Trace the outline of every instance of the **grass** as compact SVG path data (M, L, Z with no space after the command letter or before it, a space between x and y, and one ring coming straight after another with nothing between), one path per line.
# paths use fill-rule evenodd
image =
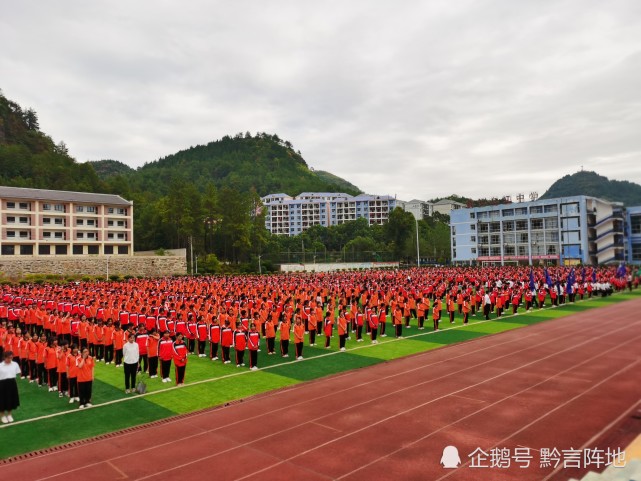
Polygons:
M535 310L530 313L504 317L499 320L486 321L481 317L472 318L470 325L461 330L460 315L452 329L446 319L442 324L445 328L435 333L428 330L418 331L414 320L412 329L404 329L404 338L398 341L394 339L388 322L388 333L393 337L381 338L378 345L370 345L368 338L362 343L356 343L355 338L347 342L347 352L338 353L338 338L332 338L331 350L324 349L324 337L317 338L319 347L304 346L304 362L293 361L293 345L288 359L266 355L264 343L259 358L260 371L254 372L202 358L190 357L187 369L186 386L179 388L163 383L159 379L147 380L148 392L145 396L127 395L123 392L124 377L121 369L100 364L96 367L93 395L94 408L79 410L76 403L70 405L67 400L25 381L19 381L21 407L14 413L17 423L0 426L2 437L10 442L0 443L0 459L98 435L180 414L196 411L298 383L438 348L450 344L501 332L641 297L641 291L637 290L603 298L598 298L554 309Z

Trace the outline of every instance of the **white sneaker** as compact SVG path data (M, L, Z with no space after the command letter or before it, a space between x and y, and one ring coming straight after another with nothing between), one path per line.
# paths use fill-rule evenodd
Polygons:
M7 417L8 416L3 415L1 418L1 422L4 424L7 424L9 421Z
M76 397L74 398L76 402L79 402L80 401L79 397Z
M288 354L286 354L282 355L283 358L287 358L288 356Z
M259 370L258 369L258 367L256 366L254 366L250 369L253 371Z
M214 357L210 360L215 361L216 361L220 358L217 357Z
M75 398L71 397L73 398L70 398L69 403L70 404L74 403Z
M295 359L298 360L303 360L303 356L299 356Z
M79 405L79 409L84 409L85 407L85 405Z
M347 348L344 347L340 348L340 351L345 351L346 349Z
M130 389L126 389L125 392L127 394L131 393L130 392Z
M12 416L13 415L9 415L8 414L7 419L9 423L14 422L14 420Z
M91 403L90 403L88 403L84 406L88 408L93 406L92 405Z
M239 364L238 363L236 367L238 368L242 365Z
M52 392L55 390L51 387L49 387L48 390L48 392Z

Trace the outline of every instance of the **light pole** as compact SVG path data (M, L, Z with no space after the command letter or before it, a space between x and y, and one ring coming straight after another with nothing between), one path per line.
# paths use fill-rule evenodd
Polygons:
M260 276L262 273L261 258L263 256L259 254L258 257L259 273Z
M107 255L106 258L106 280L109 281L109 267L110 255Z
M417 267L420 267L420 256L419 239L418 220L419 219L415 217L416 229L416 233L417 253Z

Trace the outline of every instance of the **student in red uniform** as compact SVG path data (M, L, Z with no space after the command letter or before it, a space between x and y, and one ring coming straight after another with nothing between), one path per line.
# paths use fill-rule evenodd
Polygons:
M196 333L197 341L198 357L206 357L205 350L207 338L207 324L205 321L204 316L198 315L196 323Z
M86 347L77 359L78 372L77 376L79 396L79 409L88 408L92 406L91 399L92 401L92 387L94 376L94 372L95 360L89 355L89 351Z
M234 333L234 345L236 361L237 367L245 366L244 361L244 356L247 345L247 334L244 330L241 325Z
M302 360L304 338L305 328L300 317L301 316L297 316L295 320L294 331L294 337L296 356L296 360Z
M250 325L250 330L247 334L247 345L249 349L250 357L250 369L253 371L258 370L257 359L258 361L258 352L260 344L260 333L258 332L256 324L252 322Z
M140 361L139 362L138 372L148 372L148 339L149 335L146 330L146 326L143 324L139 324L138 331L135 336L136 343L138 344L139 348Z
M225 323L223 328L221 330L221 338L222 360L223 364L230 364L230 349L233 344L234 333L230 326L230 322L229 319L225 319Z
M217 317L212 317L211 323L208 327L208 335L210 346L210 357L212 361L218 360L218 347L220 342L221 328Z
M163 336L160 340L158 346L159 357L161 365L161 374L163 383L172 382L169 376L170 374L171 363L173 358L173 341L170 336L170 332L168 330L163 333Z
M186 368L188 352L188 348L184 342L182 334L176 334L176 340L173 344L173 358L175 367L176 383L177 386L182 386L184 383Z
M373 344L378 344L377 338L379 318L378 308L376 306L368 317L368 326L369 324L371 343Z

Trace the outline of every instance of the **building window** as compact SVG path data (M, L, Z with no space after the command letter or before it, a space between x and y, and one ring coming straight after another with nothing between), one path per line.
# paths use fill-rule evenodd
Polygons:
M42 219L43 224L51 224L51 218L47 217L46 217Z
M476 242L476 236L471 236L471 242Z
M90 239L94 239L96 238L96 234L93 232L88 232L86 235L87 238Z
M105 245L107 246L104 246L104 254L107 255L112 255L114 252L113 246L109 245Z
M86 211L89 213L95 213L96 211L96 207L94 206L87 206Z
M641 244L632 244L631 252L632 260L636 262L637 262L641 261Z
M1 250L2 255L15 255L15 246L13 245L2 245Z
M7 202L6 204L6 208L9 209L15 209L16 205L15 206L15 202Z
M475 217L476 217L474 212L470 212L470 219L475 219Z
M557 213L558 211L557 205L555 204L551 204L553 205L545 205L544 208L544 213Z
M114 238L114 234L112 233L108 233L107 236L108 239L112 239Z
M61 212L65 212L65 206L62 204L55 204L54 209L56 211Z
M19 223L24 224L28 224L29 222L29 218L27 217L20 217L19 219Z
M510 216L514 216L514 209L505 209L502 211L502 215L505 217Z
M7 223L15 223L16 219L14 216L8 216L7 219Z
M62 239L64 238L63 234L64 233L59 231L54 233L54 237L57 239Z
M42 210L47 211L51 210L51 204L47 203L43 203L45 204L42 204Z
M38 252L39 255L50 255L51 251L50 245L39 245Z
M118 227L126 227L126 222L124 221L118 221L117 223Z
M86 222L87 225L90 226L94 226L96 222L95 219L88 219Z
M95 245L91 245L87 247L88 253L88 254L95 255L99 254L99 246Z
M534 230L538 230L543 229L543 219L531 219L531 229Z
M126 246L118 246L118 254L124 255L128 254L128 246L124 245Z
M530 214L542 214L543 212L543 206L534 206L530 207Z
M84 238L84 234L83 232L79 232L78 234L77 232L77 239L82 239Z
M33 245L21 245L20 248L20 255L33 255Z
M64 220L61 218L55 218L54 221L55 224L58 225L64 225Z
M55 254L58 255L67 255L67 246L65 245L56 245L55 248Z
M16 232L14 231L7 231L6 234L7 237L10 238L15 238L16 236Z
M476 230L476 226L475 224L471 224L471 230L475 231Z
M632 215L630 218L630 230L631 234L641 234L641 215Z
M20 202L19 205L19 209L21 209L25 210L29 209L29 203L25 202Z
M43 232L42 237L43 235L43 239L47 239L51 238L51 232Z
M77 225L84 225L84 223L83 219L77 219L76 224Z
M83 246L81 245L73 245L72 251L73 255L83 255L84 251L83 250Z
M76 212L84 212L84 206L76 206Z
M119 208L117 212L120 215L126 215L127 212L126 209L122 208Z
M471 248L471 252L472 254L476 254L477 253L477 249L475 248Z
M108 213L109 214L113 214L114 212L114 208L110 207L107 209Z

